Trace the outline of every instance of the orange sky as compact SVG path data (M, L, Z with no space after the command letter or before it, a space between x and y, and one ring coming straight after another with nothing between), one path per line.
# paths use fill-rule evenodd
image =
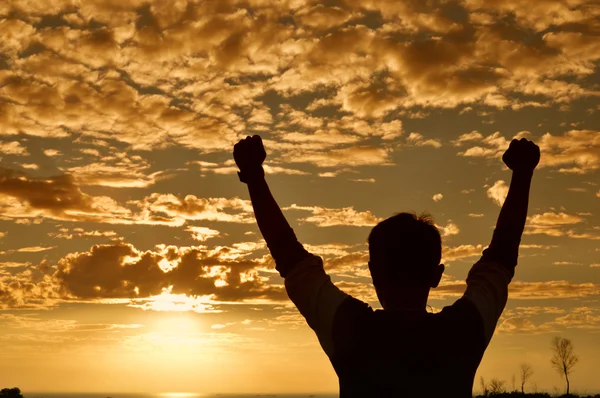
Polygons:
M429 301L434 312L461 296L467 271L488 243L511 175L499 158L513 137L527 137L541 146L542 159L533 181L528 219L509 301L477 375L510 381L522 361L532 363L536 388L549 391L564 384L550 366L550 340L555 335L571 338L581 359L572 377L572 392L600 391L596 371L600 366L600 190L599 11L593 0L501 1L399 1L386 0L280 1L4 0L0 7L0 280L0 387L19 386L25 391L337 392L337 378L316 338L288 299L256 225L245 186L239 182L231 153L234 142L247 135L261 134L267 150L266 173L273 192L306 249L325 258L325 266L337 286L379 309L368 271L366 239L371 226L398 211L430 211L443 235L446 276Z

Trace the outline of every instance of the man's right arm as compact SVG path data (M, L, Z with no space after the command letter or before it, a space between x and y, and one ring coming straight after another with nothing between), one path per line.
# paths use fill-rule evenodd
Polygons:
M509 148L503 156L503 160L513 172L508 193L499 215L490 246L485 249L481 258L470 271L467 280L467 288L465 295L477 308L483 320L486 343L491 339L498 320L505 306L508 295L508 285L512 279L517 262L519 245L526 221L530 189L533 172L539 161L540 155L539 148L532 142L525 139L512 141Z
M267 155L260 136L256 135L239 141L234 147L234 158L240 170L239 175L241 181L247 184L256 219L261 232L276 264L276 269L285 280L285 286L287 293L309 325L316 333L319 340L326 353L331 357L334 351L333 332L333 325L338 313L338 309L350 296L334 285L324 269L322 258L309 253L297 239L293 230L290 226L273 196L265 179L262 164ZM354 308L357 304L353 302L354 307L347 304L342 308Z

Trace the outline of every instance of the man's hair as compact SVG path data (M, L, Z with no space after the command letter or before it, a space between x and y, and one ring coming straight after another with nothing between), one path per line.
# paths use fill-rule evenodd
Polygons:
M418 216L414 213L403 212L396 214L377 224L370 233L368 239L371 267L371 271L373 278L395 279L401 276L416 280L427 280L435 266L441 262L441 236L433 221L431 215L424 213Z

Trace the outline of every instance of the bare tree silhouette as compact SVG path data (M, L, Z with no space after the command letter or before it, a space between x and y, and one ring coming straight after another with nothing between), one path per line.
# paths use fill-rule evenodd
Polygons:
M482 391L482 395L484 396L488 396L489 392L487 385L483 376L480 376L480 384Z
M522 363L520 366L521 389L521 393L525 394L524 393L524 386L534 373L531 365L527 363Z
M490 380L489 387L489 394L492 395L498 395L503 393L507 391L506 390L504 386L505 385L505 381L494 378Z
M579 357L573 352L574 350L572 343L569 339L556 336L552 339L552 350L553 354L551 361L552 366L559 374L564 375L566 382L566 394L569 395L570 388L569 375L572 373L573 367L578 363Z

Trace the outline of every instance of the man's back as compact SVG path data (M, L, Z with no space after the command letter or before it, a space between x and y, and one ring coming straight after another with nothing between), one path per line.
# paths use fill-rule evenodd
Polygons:
M475 373L507 301L509 283L514 273L514 267L507 267L496 261L495 250L486 249L482 257L470 270L464 295L453 304L434 314L425 311L401 310L374 310L365 303L345 293L335 286L324 270L322 258L308 253L286 273L285 286L289 296L315 332L320 343L335 369L340 381L340 397L389 397L394 396L425 397L440 393L454 397L470 397Z
M486 346L482 321L475 307L468 299L462 298L436 314L417 311L405 311L373 310L365 304L353 298L348 298L339 307L332 329L335 352L330 358L340 382L340 397L421 397L437 396L470 397L475 374Z

